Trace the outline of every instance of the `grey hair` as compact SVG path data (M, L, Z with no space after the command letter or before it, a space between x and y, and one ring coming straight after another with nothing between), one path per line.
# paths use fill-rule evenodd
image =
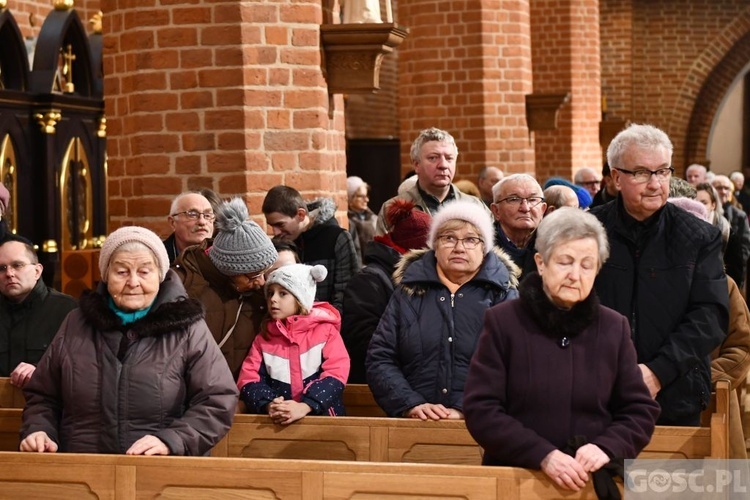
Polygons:
M590 173L595 175L596 177L597 173L596 170L590 167L582 167L575 173L573 182L576 184L580 184L583 180L583 175L587 173Z
M159 275L159 280L161 283L164 279L158 257L151 248L139 241L128 241L117 247L111 256L107 265L106 273L108 273L110 264L115 258L119 254L146 250L151 256Z
M173 200L170 207L169 215L174 214L177 210L180 200L189 195L198 195L204 197L210 204L210 200L203 195L200 191L188 191L178 194ZM213 209L213 204L212 207Z
M660 129L654 126L646 124L631 124L629 127L619 132L609 145L607 149L607 160L611 168L623 168L623 156L630 146L634 145L651 150L663 149L669 153L670 166L673 152L673 146L671 141L666 133Z
M431 128L422 130L412 144L410 151L410 158L413 163L418 162L421 148L425 143L434 141L439 142L447 142L454 146L456 150L456 155L458 155L458 149L456 145L455 140L451 134L446 131L433 127Z
M573 207L561 207L542 219L536 231L535 249L541 256L544 263L548 263L554 249L561 244L571 241L592 238L597 242L599 255L599 270L609 256L609 246L606 232L600 221L592 214Z
M537 185L539 193L539 196L543 196L543 191L537 180L533 176L529 174L523 173L519 173L515 174L512 174L505 177L499 181L492 187L492 191L493 201L494 202L505 185L510 182L531 182Z

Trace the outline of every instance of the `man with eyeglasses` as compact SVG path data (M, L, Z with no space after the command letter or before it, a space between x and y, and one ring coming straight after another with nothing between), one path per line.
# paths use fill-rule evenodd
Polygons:
M736 250L724 252L726 272L734 279L738 286L742 288L747 274L748 258L750 258L750 228L747 215L743 210L734 196L735 185L726 175L716 175L712 183L718 194L723 208L723 215L730 225L730 233L727 243L727 248Z
M595 285L600 302L628 317L642 375L651 394L662 407L658 425L698 426L701 413L708 403L711 392L710 352L724 340L728 326L728 290L721 257L721 235L718 229L667 201L673 169L671 165L673 146L667 134L652 125L633 124L618 134L608 146L607 157L619 194L616 200L591 210L606 228L610 246L610 256L599 273Z
M173 268L181 279L189 297L199 299L205 308L205 320L236 381L243 362L265 316L266 303L263 291L266 274L279 257L272 241L258 224L250 220L247 206L243 198L237 197L217 207L216 234L214 238L206 238L200 244L188 247L178 256Z
M602 178L593 168L587 167L583 167L576 172L574 176L574 183L585 188L590 193L592 200L601 189Z
M69 312L77 307L76 299L47 287L41 278L42 267L33 248L29 242L11 234L6 241L0 244L0 377L11 377L11 384L23 388L31 378L38 362L51 342L63 321Z
M173 264L178 255L187 247L200 244L203 240L212 236L213 232L213 223L215 216L213 209L208 199L196 192L187 192L179 195L173 200L168 218L173 232L164 242L171 264Z
M432 127L428 129L422 130L411 146L410 153L410 158L416 174L417 181L399 192L397 196L388 200L381 206L376 227L376 233L381 236L393 229L387 225L385 215L390 204L397 198L405 199L413 203L417 209L434 216L442 205L453 200L463 200L480 205L489 214L489 210L481 199L461 192L452 182L455 175L458 150L455 140L452 135L446 131Z
M547 208L541 187L534 177L528 174L513 174L505 177L492 188L494 202L490 205L495 220L496 244L506 252L520 269L522 278L526 273L536 270L536 265L534 261L534 238L535 232Z

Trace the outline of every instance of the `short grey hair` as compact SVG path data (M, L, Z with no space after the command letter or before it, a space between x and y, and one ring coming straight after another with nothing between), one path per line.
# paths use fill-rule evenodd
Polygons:
M542 219L536 231L535 249L541 256L544 263L548 263L555 248L561 244L571 241L592 238L597 242L599 255L599 270L609 256L609 245L605 229L599 220L592 214L573 207L561 207Z
M582 167L575 173L573 182L576 184L580 184L583 180L584 174L589 173L595 175L593 176L598 176L597 171L590 167Z
M455 140L451 134L446 131L433 127L431 128L422 130L412 144L410 151L410 158L413 163L419 161L419 156L421 148L425 143L434 141L439 142L447 142L454 146L456 150L456 155L458 155L458 149Z
M660 129L654 126L646 124L631 124L629 127L619 132L609 145L607 149L607 160L611 168L617 169L623 167L623 162L622 157L629 148L634 145L651 150L663 149L668 152L670 163L670 167L673 150L673 146L671 141L666 133Z
M507 184L511 182L530 182L536 184L538 187L539 196L543 197L543 191L537 180L533 176L529 174L523 173L517 173L505 177L496 183L492 188L493 202L497 201L496 199L503 188Z
M204 196L201 192L196 190L197 191L189 191L181 193L174 198L171 204L169 214L170 216L174 214L177 210L180 202L183 198L189 195L198 195L206 199L210 204L210 200ZM213 209L213 204L212 207Z

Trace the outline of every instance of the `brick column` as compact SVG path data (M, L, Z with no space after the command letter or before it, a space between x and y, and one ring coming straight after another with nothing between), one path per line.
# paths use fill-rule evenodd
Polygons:
M601 88L599 17L599 0L534 0L531 5L533 61L534 73L534 93L549 93L553 94L570 92L571 96L569 102L563 106L558 116L558 126L556 130L534 132L535 140L537 178L542 183L551 176L571 177L574 171L583 166L600 168L602 164L602 155L599 143L599 123L601 119Z
M245 195L252 215L258 216L266 189L285 182L311 197L321 190L334 194L341 210L345 211L345 148L342 98L329 99L320 64L319 29L324 13L320 1L224 1L201 3L185 0L145 0L137 2L102 0L104 15L104 48L105 100L108 129L110 229L129 223L145 224L167 234L165 218L173 195L188 189L210 187L223 196Z
M479 168L493 164L509 172L529 172L534 170L534 153L526 126L525 113L525 97L532 89L530 32L528 0L508 2L471 0L440 2L432 0L411 0L398 3L399 22L410 28L410 34L399 49L399 98L400 136L402 143L402 164L405 169L411 168L408 151L419 130L433 126L448 130L456 138L460 152L457 176L474 180Z

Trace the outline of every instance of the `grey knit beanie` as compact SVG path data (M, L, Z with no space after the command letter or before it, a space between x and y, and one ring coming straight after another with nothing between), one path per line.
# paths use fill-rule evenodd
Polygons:
M280 285L293 295L308 312L312 309L316 293L316 283L323 281L327 275L327 269L322 265L311 266L303 264L290 264L281 267L271 273L267 280L265 286L267 291L269 285L274 284Z
M249 216L247 206L242 198L236 197L220 206L219 205L214 225L217 232L212 245L208 252L210 260L221 273L227 276L234 276L251 273L258 273L270 267L277 259L278 255L270 239L257 223L248 219Z

